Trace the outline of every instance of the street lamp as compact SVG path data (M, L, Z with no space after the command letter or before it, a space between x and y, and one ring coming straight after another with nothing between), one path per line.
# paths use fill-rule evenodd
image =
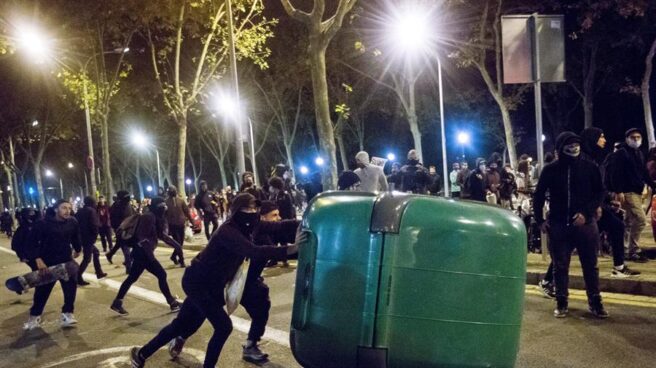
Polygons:
M435 47L435 31L431 28L432 20L429 18L433 12L429 9L422 8L419 4L415 5L409 4L401 8L392 9L393 16L388 25L388 39L391 44L390 47L402 53L406 63L411 64L412 58L430 54ZM438 68L438 81L441 131L443 178L444 191L445 197L449 197L449 189L445 127L443 94L442 71L441 61L438 54L434 54Z
M52 46L53 42L38 26L31 24L21 24L16 27L16 47L19 51L23 51L28 56L30 61L39 64L45 63L52 58Z
M50 169L46 169L45 174L47 177L51 177L55 175L54 174Z
M34 120L31 125L33 126L31 127L35 127L39 125L39 121L38 120Z
M157 172L158 187L162 187L161 181L160 158L158 149L155 145L151 143L149 139L142 131L134 130L130 136L131 141L136 148L143 150L145 150L151 147L154 149L156 154Z
M146 188L147 192L149 192L149 193L153 191L153 187L150 185L149 184Z
M462 155L464 161L465 159L465 145L469 144L470 140L470 135L466 132L459 132L457 135L457 140L462 150Z
M396 159L396 157L394 153L389 153L387 154L387 158L390 162L394 162Z
M322 166L325 164L325 160L321 157L318 157L315 159L315 163L316 165L321 167Z
M309 172L309 170L307 166L301 166L300 169L300 173L303 175L307 175Z
M60 189L60 193L62 200L64 197L63 186L63 182L61 177L59 179ZM54 175L54 174L50 169L46 169L45 171L45 175L48 177L53 177Z
M189 178L188 177L185 181L186 187L187 185L186 192L188 196L189 194L189 187L192 183L192 180Z
M74 168L74 164L70 162L69 162L67 166L69 169L73 169Z

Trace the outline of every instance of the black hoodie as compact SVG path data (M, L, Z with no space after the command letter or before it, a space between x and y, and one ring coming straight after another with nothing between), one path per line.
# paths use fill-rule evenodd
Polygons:
M656 184L650 177L642 151L630 147L624 142L619 150L610 155L606 167L607 172L605 176L606 180L606 185L609 191L617 193L631 193L642 194L645 183L652 188L656 188Z
M602 148L598 146L597 142L603 133L601 129L592 127L584 129L581 133L581 142L582 158L589 160L600 166L603 164L606 154Z
M584 159L580 156L575 158L564 154L563 149L565 145L575 141L581 142L580 137L571 132L563 132L557 137L556 144L559 154L559 159L545 166L540 176L534 197L534 209L536 221L541 224L545 221L543 217L543 209L545 201L545 195L548 191L550 195L550 203L549 222L564 225L571 225L573 216L577 213L582 213L586 218L586 224L592 221L597 208L601 206L604 193L600 172L596 164Z
M48 267L58 264L67 262L73 260L71 246L77 252L81 252L81 246L78 222L73 216L65 220L59 220L54 216L48 216L36 224L29 235L29 241L31 246L26 249L27 260L33 261L40 257Z

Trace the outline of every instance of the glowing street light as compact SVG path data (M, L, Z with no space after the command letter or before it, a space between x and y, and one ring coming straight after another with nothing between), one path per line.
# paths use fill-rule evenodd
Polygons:
M318 166L323 166L325 164L325 160L321 157L317 157L315 160L315 164Z
M67 166L69 169L73 169L74 168L74 164L70 162L69 162Z
M34 120L31 124L32 127L35 127L39 125L39 121L38 120Z
M238 97L220 90L214 97L214 103L215 107L221 114L234 122L238 134L237 157L239 172L245 172L245 157L243 149L242 134L242 113L241 102ZM254 176L255 183L259 182L255 157L254 139L253 132L253 127L251 119L247 117L249 131L248 138L249 143L252 169Z
M470 137L469 133L465 132L458 132L457 136L457 140L462 150L462 157L464 161L465 159L465 145L468 145L470 142L471 137Z
M307 175L309 172L309 170L307 166L301 166L300 169L300 173L303 175Z
M185 182L187 185L191 185L192 184L192 180L188 178L185 180Z
M147 192L151 192L153 191L153 187L150 185L149 184L146 188Z
M46 169L45 174L47 177L51 177L55 175L54 174L50 169Z
M160 187L162 186L161 181L160 158L158 148L152 144L147 136L143 132L138 130L134 130L130 135L130 139L134 146L138 149L142 150L146 150L151 147L154 148L156 154L157 172L158 186Z
M40 29L36 25L30 24L22 24L17 27L16 44L16 48L20 51L24 52L31 62L38 64L46 63L45 62L52 58L52 40Z
M396 159L396 157L394 153L388 153L387 155L387 159L390 161L395 161Z

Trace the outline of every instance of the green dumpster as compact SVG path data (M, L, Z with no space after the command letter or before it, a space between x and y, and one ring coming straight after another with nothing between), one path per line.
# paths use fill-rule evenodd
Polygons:
M526 233L522 221L506 210L478 203L396 193L373 194L346 192L327 192L313 200L303 217L303 230L309 233L308 242L300 248L290 337L292 350L297 361L306 368L333 367L347 368L428 367L513 367L517 356L523 305L526 264Z

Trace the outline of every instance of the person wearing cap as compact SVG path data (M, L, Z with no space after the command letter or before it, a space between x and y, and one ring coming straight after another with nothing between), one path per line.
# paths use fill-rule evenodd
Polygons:
M428 171L419 161L419 157L416 150L412 149L407 153L408 161L401 168L401 191L422 194L426 194L427 190L426 188L430 182L430 178L428 175Z
M212 234L218 227L217 201L215 192L208 190L208 186L207 182L203 180L204 181L200 181L200 190L196 198L195 205L199 213L203 220L206 238L209 240ZM212 230L208 227L212 223Z
M556 144L559 159L544 167L539 179L534 198L534 208L535 220L544 232L548 233L551 246L551 255L554 265L555 294L557 305L553 315L557 318L565 318L568 313L568 276L572 252L576 248L581 263L590 312L597 318L607 318L608 314L604 309L599 289L599 278L597 262L597 251L599 240L599 233L596 220L599 218L604 192L599 168L594 163L581 158L581 138L573 132L565 131L556 138ZM546 192L550 195L548 220L543 217Z
M115 234L122 221L135 214L136 212L131 202L131 196L128 191L121 190L116 193L116 201L111 205L109 212L110 222ZM124 256L124 264L126 268L126 273L129 273L130 268L132 261L131 254L131 250L125 243L125 242L117 237L116 242L106 255L108 262L112 264L112 259L115 253L120 249L121 249Z
M232 321L223 307L225 303L224 290L228 282L234 278L236 273L246 258L260 258L283 260L290 254L297 252L299 244L305 242L307 234L303 232L299 232L294 245L287 246L259 245L253 244L253 232L257 229L270 231L284 228L293 229L294 222L261 223L259 213L261 202L246 192L236 196L231 204L229 217L212 236L208 245L192 261L190 266L186 269L182 279L182 286L187 296L177 317L142 348L134 347L131 351L132 368L144 367L146 360L169 341L174 346L170 348L170 355L180 350L185 339L191 336L201 326L205 319L209 320L214 330L213 334L208 343L203 367L215 367L224 344L232 331ZM182 344L176 342L180 336Z
M360 185L358 190L364 192L373 192L386 191L388 187L387 181L382 167L370 164L370 158L368 153L364 151L359 151L355 157L357 166L358 168L353 172L359 177Z
M469 199L472 200L482 202L486 202L487 200L488 187L487 182L487 163L485 159L479 157L476 160L476 167L469 175L465 183L465 186L469 195Z
M158 284L161 291L170 307L171 311L175 312L179 310L181 304L171 293L167 280L167 273L154 255L159 239L168 245L174 248L174 252L178 255L180 263L184 265L184 261L181 247L173 238L168 235L165 215L166 209L165 199L161 197L152 198L147 211L139 216L134 235L136 244L132 251L133 262L128 276L120 287L117 295L109 308L122 315L129 314L123 307L123 300L133 283L137 281L144 271L148 271L158 279Z
M26 257L29 264L33 265L42 272L47 272L47 268L56 265L73 261L74 258L78 258L82 250L78 223L72 215L72 204L66 200L60 199L47 212L52 214L37 222L28 236L28 242L30 246L26 248ZM77 290L77 275L73 274L67 279L59 279L64 297L64 304L61 310L60 326L65 327L70 327L78 323L73 314ZM54 286L57 282L36 286L33 298L33 303L28 321L22 326L26 330L31 330L40 327L42 314Z
M95 245L98 236L100 225L100 221L97 212L95 198L88 196L83 199L84 205L75 215L79 225L81 241L83 253L83 258L78 271L78 285L83 286L89 285L89 283L83 279L83 274L92 259L97 279L105 278L107 274L103 272L100 262L100 255L98 250Z
M193 223L186 201L178 196L177 188L171 185L167 188L166 211L165 215L169 233L174 240L179 244L181 249L183 247L185 235L185 222ZM175 264L185 267L184 261L179 257L177 253L173 253L170 258Z
M649 260L642 254L639 244L641 234L646 224L646 216L642 204L642 195L645 184L655 190L656 184L649 175L644 156L640 148L642 144L642 136L638 128L631 128L625 132L625 141L618 150L609 157L607 165L607 188L616 194L616 198L621 204L625 212L625 247L628 251L627 260L635 262L646 262Z

